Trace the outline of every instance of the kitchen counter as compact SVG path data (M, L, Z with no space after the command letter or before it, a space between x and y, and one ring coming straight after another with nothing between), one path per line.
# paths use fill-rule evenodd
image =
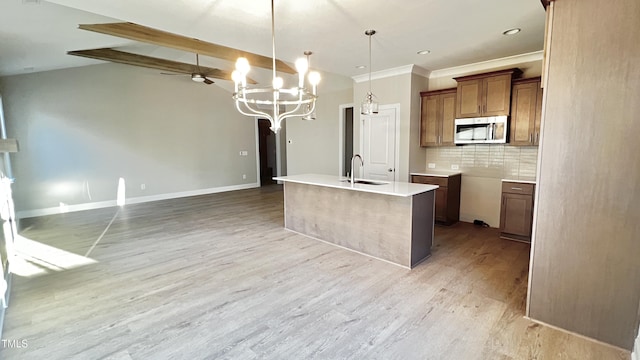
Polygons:
M535 179L528 179L522 180L510 179L506 178L501 180L503 181L501 182L512 182L521 183L536 184L536 183Z
M346 178L327 175L305 174L273 178L284 182L284 225L286 229L362 254L410 269L430 256L433 238L435 191L439 186L399 182L386 182L382 185L352 184L346 182Z
M420 171L410 172L410 175L428 176L441 177L448 177L456 175L462 174L461 171L457 170L453 170L433 169L427 169L423 171Z
M346 180L349 178L329 175L311 174L298 175L275 177L272 179L280 181L327 187L366 192L388 195L406 197L437 189L439 186L403 182L371 180L376 182L385 183L382 185L352 184Z

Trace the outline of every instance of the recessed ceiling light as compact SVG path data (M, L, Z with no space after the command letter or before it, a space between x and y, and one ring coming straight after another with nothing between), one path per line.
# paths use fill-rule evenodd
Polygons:
M429 50L420 50L422 51L418 51L417 54L420 55L424 55L429 54L432 52Z
M522 30L519 28L511 28L513 29L509 29L503 32L503 35L513 35L518 33Z
M356 66L356 69L365 69L366 67L366 65L360 65Z

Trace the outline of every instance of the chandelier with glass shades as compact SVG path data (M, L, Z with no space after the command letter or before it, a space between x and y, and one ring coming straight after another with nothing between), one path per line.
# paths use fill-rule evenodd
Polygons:
M305 76L309 69L308 59L300 58L296 61L295 65L298 75L298 83L296 87L284 88L284 80L276 75L275 17L274 12L274 0L271 0L272 61L272 85L263 87L248 87L246 78L250 68L248 60L243 57L237 58L236 67L232 74L232 78L235 84L235 89L233 97L237 109L242 115L263 117L269 120L271 125L270 129L276 134L281 127L282 121L289 117L300 116L306 119L314 113L317 96L317 86L320 80L320 73L313 71L309 72L308 79L311 90L305 87ZM271 112L265 110L271 108Z
M361 104L360 110L362 115L369 115L378 113L378 104L376 96L372 93L371 88L371 71L372 73L371 64L371 37L377 32L374 30L366 30L364 35L367 35L369 39L369 89L364 99Z

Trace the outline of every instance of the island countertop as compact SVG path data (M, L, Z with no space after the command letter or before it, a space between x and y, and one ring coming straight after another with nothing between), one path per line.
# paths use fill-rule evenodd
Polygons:
M393 181L371 180L385 183L381 185L357 184L352 184L346 181L347 177L342 177L330 175L310 174L301 174L299 175L273 177L274 180L320 186L373 193L396 196L407 197L426 192L435 190L439 186L414 183L400 182Z

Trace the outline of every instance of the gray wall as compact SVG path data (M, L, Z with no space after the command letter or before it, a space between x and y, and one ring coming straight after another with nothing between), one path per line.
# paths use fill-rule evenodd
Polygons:
M99 65L0 78L0 88L4 101L8 135L19 140L20 152L12 156L15 182L14 193L17 210L21 212L58 207L61 203L73 205L111 201L115 200L118 177L123 177L127 185L127 197L150 197L197 191L210 192L216 189L253 186L257 182L255 148L255 119L240 115L234 108L230 93L215 85L196 84L186 76L163 76L157 71L116 64ZM239 156L241 150L248 150L248 156Z
M640 66L640 2L636 0L564 0L556 2L550 53L548 83L545 89L533 244L528 311L531 318L631 350L636 336L640 295L640 267L637 262L640 251L640 143L638 139L640 132Z
M317 102L315 121L304 121L296 117L285 120L287 128L286 138L287 164L287 175L308 173L339 175L339 152L341 141L339 133L340 126L339 117L339 106L353 102L352 82L350 78L332 74L322 73L322 81L319 87L319 96Z

